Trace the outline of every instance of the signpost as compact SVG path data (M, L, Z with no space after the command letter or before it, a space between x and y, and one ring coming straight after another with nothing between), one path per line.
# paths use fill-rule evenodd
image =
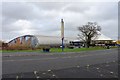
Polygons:
M64 22L62 18L61 21L61 33L62 45L62 51L64 51Z

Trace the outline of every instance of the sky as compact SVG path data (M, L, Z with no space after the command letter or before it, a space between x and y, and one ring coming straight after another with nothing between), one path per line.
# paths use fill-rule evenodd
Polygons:
M18 2L19 1L12 0L11 2L6 0L5 0L0 4L1 10L0 8L1 14L0 12L0 17L2 17L0 20L2 28L1 26L0 32L2 35L1 39L8 42L10 40L15 38L16 37L24 35L29 35L27 34L34 35L39 35L56 36L60 36L61 22L60 24L61 19L63 19L65 24L65 36L68 37L76 37L79 33L78 29L76 28L80 27L88 22L97 22L100 27L102 28L101 33L115 40L118 38L118 2L116 1L111 1L105 0L100 2L98 1L93 0L92 2L87 0L83 1L66 1L67 2L61 1L62 2L56 1L40 1L34 2L36 1L28 1L22 0Z

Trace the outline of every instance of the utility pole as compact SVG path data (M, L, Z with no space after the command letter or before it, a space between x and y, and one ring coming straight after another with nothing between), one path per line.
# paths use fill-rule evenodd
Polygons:
M62 46L62 51L64 51L64 22L62 18L61 21L61 34Z

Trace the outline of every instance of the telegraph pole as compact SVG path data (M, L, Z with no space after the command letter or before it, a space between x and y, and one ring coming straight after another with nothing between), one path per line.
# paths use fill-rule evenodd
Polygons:
M62 51L64 51L64 22L62 18L61 21L61 34L62 46Z

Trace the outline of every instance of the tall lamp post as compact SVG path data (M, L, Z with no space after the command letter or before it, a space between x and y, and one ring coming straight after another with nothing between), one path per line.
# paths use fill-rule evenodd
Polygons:
M62 18L61 20L61 34L62 46L62 51L64 51L64 41L63 43L64 39L64 22Z

